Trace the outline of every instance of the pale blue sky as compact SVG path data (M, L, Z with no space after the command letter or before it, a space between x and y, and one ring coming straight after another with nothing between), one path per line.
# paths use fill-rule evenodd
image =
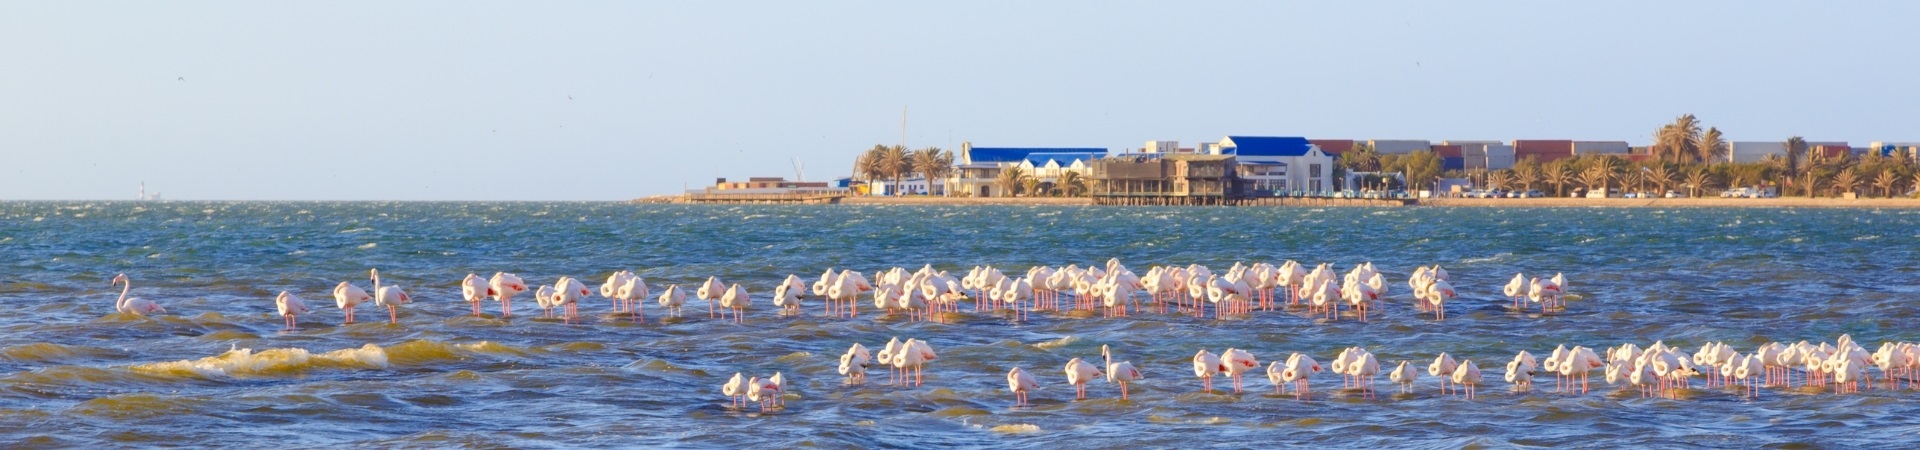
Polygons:
M0 199L127 199L141 181L172 199L608 200L674 192L721 177L792 176L790 158L801 158L811 179L844 176L855 151L900 140L901 107L911 105L907 145L1140 147L1147 139L1216 140L1227 134L1299 135L1318 138L1512 139L1540 138L1645 141L1660 123L1691 112L1736 140L1778 140L1797 133L1815 141L1920 141L1920 2L1168 2L204 2L3 1L0 15Z

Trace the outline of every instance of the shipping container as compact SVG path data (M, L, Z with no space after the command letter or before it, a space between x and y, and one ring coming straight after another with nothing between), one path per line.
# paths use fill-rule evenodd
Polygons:
M1630 147L1628 143L1623 141L1575 141L1571 144L1575 155L1598 154L1625 154L1630 153Z
M1483 147L1486 154L1486 168L1493 170L1510 169L1517 163L1518 159L1517 154L1512 146L1504 144L1494 144Z
M1442 157L1443 166L1442 170L1464 170L1466 169L1463 158L1457 157Z
M1769 155L1785 155L1785 143L1781 141L1737 141L1728 143L1731 150L1731 162L1738 163L1750 163L1761 162Z
M1443 157L1452 158L1463 158L1463 147L1460 145L1433 145L1429 147L1433 152Z
M1404 154L1411 153L1417 150L1430 150L1431 145L1430 141L1422 140L1369 140L1368 143L1372 145L1377 153L1382 154Z

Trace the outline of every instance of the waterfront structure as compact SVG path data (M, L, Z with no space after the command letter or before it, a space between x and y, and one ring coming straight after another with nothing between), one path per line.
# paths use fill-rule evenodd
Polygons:
M1289 191L1324 193L1334 190L1333 178L1334 158L1301 137L1228 136L1217 144L1214 154L1235 156L1235 176L1244 183L1245 195L1257 196Z
M1044 183L1052 183L1066 172L1079 172L1083 176L1088 175L1088 161L1108 154L1108 149L1091 147L1073 148L994 147L973 147L970 142L963 142L952 174L944 184L949 187L950 195L960 195L978 197L1001 197L1009 196L995 185L1002 170L1013 167L1019 167Z
M827 182L790 181L780 177L752 177L745 181L729 181L724 178L717 179L713 186L687 191L681 200L696 203L835 203L850 193L846 187L836 187Z
M1236 178L1235 173L1236 157L1231 155L1186 154L1180 153L1137 153L1111 156L1094 160L1090 163L1091 195L1097 204L1160 205L1227 205L1235 196Z
M1866 151L1879 153L1883 157L1904 159L1910 162L1920 162L1920 142L1871 142Z

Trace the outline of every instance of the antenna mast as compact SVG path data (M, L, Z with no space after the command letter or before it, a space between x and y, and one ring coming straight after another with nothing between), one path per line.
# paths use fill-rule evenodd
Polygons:
M796 182L804 181L804 166L796 156L792 160L796 177Z

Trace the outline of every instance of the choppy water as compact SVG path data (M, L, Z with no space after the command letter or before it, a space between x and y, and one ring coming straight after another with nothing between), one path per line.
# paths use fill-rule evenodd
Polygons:
M1801 443L1896 447L1920 430L1920 392L1873 390L1854 395L1768 390L1758 401L1700 388L1681 400L1649 399L1608 386L1588 395L1507 392L1499 367L1518 349L1543 353L1562 343L1602 346L1659 339L1691 348L1709 340L1727 340L1744 352L1770 340L1828 340L1847 332L1863 343L1920 339L1915 249L1920 249L1920 211L1841 209L1371 209L1227 208L638 206L606 203L0 203L0 446L77 447L205 443L252 448L344 444L419 446L1017 446L1127 444L1156 447L1202 442L1230 446L1289 444L1462 446L1643 444L1727 447ZM1011 267L1099 262L1117 256L1142 273L1149 265L1200 263L1223 269L1234 261L1375 262L1397 285L1393 307L1370 323L1315 321L1300 313L1261 313L1246 321L1141 315L1119 320L1044 316L1019 326L977 315L954 324L910 323L864 314L857 320L822 320L814 302L799 319L776 318L763 297L742 326L690 313L685 321L634 325L608 316L604 299L584 303L585 326L530 319L538 309L523 299L513 320L469 317L456 283L467 272L514 271L536 284L567 274L597 280L618 269L634 269L657 287L718 275L764 292L790 272L809 278L829 266L872 270L927 264L958 271L979 263ZM1424 377L1416 394L1398 396L1383 378L1379 401L1336 389L1339 378L1322 373L1312 402L1274 395L1263 377L1249 377L1247 395L1200 394L1188 361L1197 349L1249 348L1265 362L1299 350L1326 361L1341 347L1372 349L1384 366L1445 351L1481 362L1489 380L1476 402L1438 395L1433 377ZM855 341L876 347L892 336L925 338L941 351L922 387L846 386L834 371L838 354ZM326 292L340 280L365 281L370 266L417 297L393 327L377 309L362 310L360 323L344 327ZM1147 371L1128 402L1118 401L1116 387L1095 381L1092 400L1075 402L1058 369L1071 357L1097 358L1104 343ZM1516 271L1567 272L1577 299L1563 316L1505 312L1498 288ZM769 415L730 410L717 386L735 371L792 377L787 409ZM1443 323L1409 311L1403 279L1414 265L1445 264L1462 294ZM112 314L114 272L130 274L135 294L163 304L172 313L150 318ZM1011 410L1003 375L1012 364L1034 371L1044 383L1031 409ZM283 333L270 298L280 290L296 291L317 307L298 332Z

